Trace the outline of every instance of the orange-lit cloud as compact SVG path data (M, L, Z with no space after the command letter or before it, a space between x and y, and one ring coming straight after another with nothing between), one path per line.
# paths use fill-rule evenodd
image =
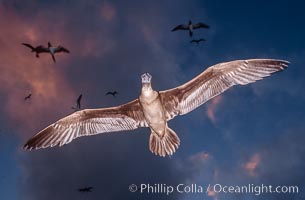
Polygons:
M261 158L259 154L254 154L250 159L249 161L244 164L244 168L247 173L251 176L256 176L257 169L261 162Z
M40 18L36 20L26 21L13 10L5 7L0 4L0 26L5 28L1 29L0 36L0 69L1 73L0 78L0 92L6 95L6 102L2 102L3 107L5 114L11 126L19 132L28 136L34 133L27 133L30 131L37 130L37 127L42 128L42 124L46 125L46 121L53 120L55 111L62 114L64 113L62 108L66 106L70 106L67 98L74 96L73 91L65 80L60 68L66 66L66 57L59 55L60 64L53 64L49 54L41 55L38 60L32 52L28 48L21 45L22 42L32 43L34 46L39 44L39 42L47 42L43 36L47 35L52 38L57 41L64 41L66 36L64 32L60 33L56 30L49 29L47 34L40 27L42 26L47 27L50 22L45 18ZM23 98L30 93L32 93L32 100L25 102Z
M208 118L212 121L211 122L215 124L216 120L215 115L215 110L219 104L220 104L222 100L222 96L218 96L212 99L210 104L208 104L207 113Z
M207 196L211 197L215 200L218 200L217 193L216 192L212 190L208 190L207 192Z

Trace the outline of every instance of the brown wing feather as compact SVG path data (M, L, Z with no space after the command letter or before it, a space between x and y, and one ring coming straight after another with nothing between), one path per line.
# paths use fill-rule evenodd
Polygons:
M193 110L214 97L220 94L231 87L238 84L245 85L254 82L270 75L275 72L282 70L288 66L289 62L280 60L264 59L254 59L250 60L239 60L225 63L221 63L210 67L202 73L190 81L176 88L170 90L162 91L160 93L166 113L167 119L169 120L176 116L185 114Z
M131 102L117 107L96 109L87 109L76 112L52 124L38 133L29 140L24 146L25 149L36 149L56 146L57 145L61 146L69 143L74 139L83 136L95 135L95 134L107 132L112 132L137 129L139 127L147 127L148 125L145 119L138 99Z

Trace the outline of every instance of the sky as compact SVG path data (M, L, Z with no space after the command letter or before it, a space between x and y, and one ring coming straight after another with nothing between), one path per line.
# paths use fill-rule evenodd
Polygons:
M304 171L305 137L305 69L303 65L305 58L305 25L304 3L300 1L228 1L210 0L130 1L64 0L40 1L0 0L0 100L2 105L0 109L0 200L11 200L118 199L169 199L190 200L205 199L209 200L264 199L304 199L305 175ZM98 108L116 106L133 100L140 95L141 83L140 75L148 71L153 76L152 85L155 90L161 91L181 85L214 64L235 60L253 58L267 58L287 60L291 63L287 69L263 80L250 85L234 87L188 114L171 120L168 124L180 137L181 144L174 156L162 158L149 152L149 128L79 138L66 146L26 152L22 147L31 136L55 121L69 114L79 94L83 94L82 108ZM198 184L205 188L208 184L236 185L261 184L277 186L299 186L299 194L230 194L210 192L200 194L175 192L171 194L130 192L128 187L132 184L163 184L170 186ZM72 53L56 55L57 63L53 63L49 55L42 55L37 59L29 49L20 44L24 42L36 45L46 45L49 40L54 45L61 45L69 49ZM191 44L187 31L170 32L177 25L187 23L190 18L194 22L203 22L210 25L210 29L195 30L193 37L207 39L205 43ZM94 187L93 193L83 194L76 189L88 186ZM119 91L117 97L105 96L106 91ZM30 92L33 97L28 101L23 100Z

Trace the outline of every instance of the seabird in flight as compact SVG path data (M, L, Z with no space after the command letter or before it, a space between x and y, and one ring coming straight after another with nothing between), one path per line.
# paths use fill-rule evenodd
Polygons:
M30 100L32 95L33 94L28 94L28 96L24 97L24 101Z
M207 41L204 39L194 39L189 42L191 43L196 43L197 45L201 42Z
M109 92L111 91L108 92L104 95L108 96L106 95L112 95L113 97L117 97L115 96L119 93L117 91Z
M81 104L82 94L80 94L76 101L76 107L72 107L72 109L76 111L81 109Z
M61 46L60 45L56 47L51 45L50 41L49 43L48 41L48 47L46 47L42 45L35 47L34 47L31 45L26 43L22 43L22 45L23 45L30 48L32 51L36 53L36 57L39 58L39 54L42 53L50 53L55 64L56 63L55 54L55 53L66 52L64 53L69 53L71 52L67 49Z
M184 84L178 87L163 91L153 91L151 83L151 75L146 73L141 76L142 80L142 87L140 96L136 99L128 103L116 107L93 109L87 109L76 112L63 118L47 127L28 140L24 147L29 150L56 146L57 145L61 146L69 143L74 139L84 136L88 136L108 132L113 132L136 129L140 127L149 127L151 131L149 145L150 151L155 154L161 156L171 155L176 151L180 144L180 140L176 133L168 127L167 122L177 116L186 114L235 85L245 85L262 79L269 76L273 73L284 70L288 66L289 62L283 60L263 59L251 59L249 60L238 60L214 65L210 67L196 77Z
M78 191L81 192L92 192L93 188L94 187L85 187L83 188L79 188Z
M179 25L172 29L172 31L183 30L188 30L189 32L189 36L192 37L193 35L193 30L196 29L203 28L207 28L208 30L209 26L210 25L205 24L200 22L196 24L192 24L192 22L190 19L189 22L187 25L182 25L184 24Z

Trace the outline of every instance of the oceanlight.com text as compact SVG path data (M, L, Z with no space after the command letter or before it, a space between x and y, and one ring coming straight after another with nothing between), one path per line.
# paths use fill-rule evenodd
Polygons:
M235 185L213 184L209 184L205 186L198 184L179 184L175 185L161 184L151 184L145 183L147 184L137 184L139 185L131 184L129 187L130 192L137 192L149 194L161 194L170 195L174 193L195 194L202 193L207 195L212 193L217 194L223 193L226 194L249 194L258 195L265 194L270 193L268 194L292 193L296 194L299 193L299 186L284 186L286 185L279 186L267 185L263 184L257 185L259 184Z

